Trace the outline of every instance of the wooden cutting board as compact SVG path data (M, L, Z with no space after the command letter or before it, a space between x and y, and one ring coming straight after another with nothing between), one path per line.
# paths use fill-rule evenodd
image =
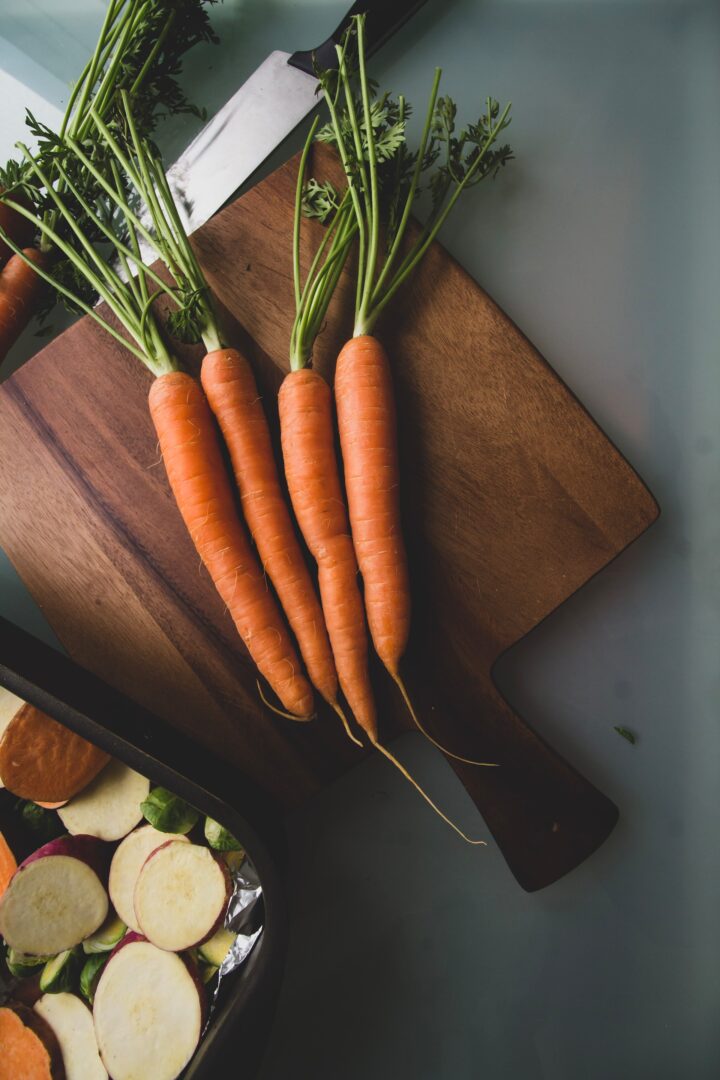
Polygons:
M637 475L519 330L438 244L379 329L395 365L401 446L403 510L414 585L414 630L406 668L406 679L436 737L463 754L501 763L498 769L476 769L452 763L480 810L520 884L529 891L549 884L588 856L610 832L618 816L615 806L554 752L510 707L492 683L493 662L627 546L657 518L657 505ZM170 496L146 406L150 375L88 318L55 340L0 387L0 541L68 652L81 663L242 767L288 806L297 804L357 761L360 755L341 735L335 716L322 714L309 726L271 716L259 703L252 666L192 547ZM277 428L275 391L284 373L292 314L290 233L297 162L293 160L222 212L195 235L197 250L212 287L235 321L235 338L254 363L269 414ZM345 281L318 342L314 363L330 377L338 347L350 327L351 290ZM375 672L385 739L410 724L396 694L381 671Z

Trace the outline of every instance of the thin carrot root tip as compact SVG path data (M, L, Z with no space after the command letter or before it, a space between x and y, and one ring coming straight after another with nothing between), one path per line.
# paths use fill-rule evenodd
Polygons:
M413 786L441 819L447 824L467 843L474 846L487 846L487 841L469 838L435 803L408 771L388 749L374 739L371 739L373 746L394 765Z
M403 682L399 675L391 672L393 678L400 691L407 708L415 725L424 737L448 757L466 764L482 767L499 767L498 763L485 762L468 758L453 752L436 740L421 723L416 713Z
M362 749L364 744L353 734L350 728L348 720L343 710L337 702L332 702L331 706L340 718L342 722L345 732L350 740Z
M313 713L308 716L301 716L281 709L273 704L268 700L263 692L260 682L256 680L257 689L262 702L272 712L281 717L297 722L306 723L312 721L317 714Z

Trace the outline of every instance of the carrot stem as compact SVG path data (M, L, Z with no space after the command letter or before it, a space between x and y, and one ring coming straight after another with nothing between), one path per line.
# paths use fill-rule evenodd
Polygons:
M347 189L337 208L333 218L316 250L304 286L301 281L300 262L300 225L302 213L302 197L308 156L317 125L316 120L308 132L301 157L296 184L293 235L293 270L296 313L290 338L289 360L291 370L296 371L306 366L310 358L314 341L319 331L347 256L357 227L350 200L353 194Z
M368 168L370 179L370 206L365 208L369 218L368 228L369 238L362 294L360 300L358 318L363 323L371 297L377 259L379 231L379 206L376 149L370 103L365 57L364 37L365 23L364 18L357 21L359 69L366 138L367 142ZM359 160L363 162L362 146Z
M316 115L313 121L304 144L299 165L296 186L293 231L293 277L296 311L300 308L301 301L300 242L300 230L304 182L309 154L319 122L319 117Z
M397 231L373 291L371 303L378 297L387 276L398 254L408 223L418 187L431 130L433 117L441 80L442 70L438 67L435 72L416 161L402 215ZM357 337L358 331L357 327L355 331Z

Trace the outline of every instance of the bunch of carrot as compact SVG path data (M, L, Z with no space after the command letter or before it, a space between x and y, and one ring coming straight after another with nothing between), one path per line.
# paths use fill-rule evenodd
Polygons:
M447 819L379 739L377 716L369 675L366 612L374 648L410 703L399 672L410 629L410 587L398 505L399 473L390 369L381 345L370 333L378 316L424 254L463 188L494 172L511 156L508 148L494 145L508 118L492 101L476 127L454 136L454 105L439 97L437 73L419 152L410 155L405 139L406 102L374 98L365 68L363 17L357 17L338 51L338 69L319 76L332 119L322 132L314 124L304 150L298 181L293 245L296 316L290 347L290 368L279 397L284 472L295 517L318 568L319 599L284 498L262 404L248 360L227 344L209 288L180 221L158 154L138 129L130 93L119 93L121 123L110 125L90 102L88 111L102 154L67 131L39 156L21 147L28 172L53 210L39 219L16 200L3 200L69 259L78 275L106 302L125 330L124 334L19 246L6 230L0 233L20 261L98 322L154 374L148 402L171 489L191 537L250 654L290 718L308 720L313 714L313 686L341 718L348 735L355 741L340 701L340 691L369 742L395 764L443 818ZM356 332L339 357L334 393L346 483L344 492L335 449L332 389L310 365L312 348L344 266L357 240ZM348 182L343 193L304 179L311 142L316 135L336 144ZM166 328L176 336L205 343L200 382L181 370L167 345L153 304L159 295L171 306ZM433 212L409 250L404 238L420 179L444 148L446 158L431 180ZM330 221L305 282L301 282L299 251L303 211ZM140 238L163 260L172 278L170 284L141 262ZM103 197L106 213L87 202L77 178L83 173ZM242 513L223 461L217 425L228 449ZM112 245L122 274L96 249L97 235ZM72 216L78 202L91 225L90 236ZM135 209L139 199L153 224L148 228ZM386 257L380 261L381 226L385 230ZM110 223L118 217L123 224L121 237ZM305 676L288 625L307 669ZM364 600L358 584L358 563L364 586ZM72 243L54 225L61 221Z
M450 756L469 763L482 765L445 749L421 726L399 671L410 634L411 595L400 513L396 421L389 358L372 331L378 318L423 257L463 189L495 173L512 157L509 147L495 145L508 122L509 106L502 112L491 98L477 123L455 135L455 104L438 96L440 72L436 72L419 148L414 156L407 149L404 130L409 109L404 99L376 98L365 67L364 17L358 15L337 53L338 69L319 74L331 121L316 136L336 145L347 183L343 193L314 180L302 189L307 159L317 122L310 133L299 169L294 237L295 320L290 349L290 370L281 387L279 401L283 455L289 492L301 531L318 564L320 593L341 686L354 716L373 745L403 769L378 740L377 718L368 669L367 621L376 652L395 681L419 729ZM310 368L311 350L354 238L358 237L354 333L339 355L335 374L334 395L347 501L346 507L335 450L332 390L320 374ZM310 214L332 222L317 251L304 287L300 283L299 226L303 194ZM408 240L407 227L422 175L434 165L442 152L445 160L430 178L432 209L415 240ZM358 569L365 589L362 596L358 582Z

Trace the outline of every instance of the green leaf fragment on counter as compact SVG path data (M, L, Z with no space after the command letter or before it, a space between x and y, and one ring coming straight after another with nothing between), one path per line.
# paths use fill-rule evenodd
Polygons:
M147 798L141 804L141 809L144 817L153 827L162 832L177 834L187 834L195 825L199 818L199 813L182 799L166 789L159 787L152 789Z
M630 731L626 728L621 726L615 726L614 729L619 735L629 742L634 745L636 744L636 737L634 733Z

